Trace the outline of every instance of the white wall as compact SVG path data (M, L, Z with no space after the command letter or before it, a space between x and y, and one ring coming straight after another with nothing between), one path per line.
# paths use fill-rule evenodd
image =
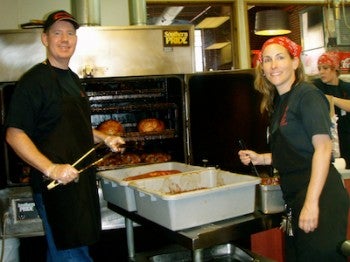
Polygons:
M62 9L71 12L71 1L75 0L0 0L0 30L15 29L19 29L21 24L26 23L33 19L43 19L46 14L54 10ZM124 26L129 25L129 17L128 0L101 0L101 26Z
M128 0L100 0L101 2L101 25L104 26L126 26L130 24L129 17L129 7Z

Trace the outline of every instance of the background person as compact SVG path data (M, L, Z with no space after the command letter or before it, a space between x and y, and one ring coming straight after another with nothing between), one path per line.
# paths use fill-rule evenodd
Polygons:
M339 58L337 54L333 52L326 52L319 57L318 62L319 78L315 79L313 82L327 97L334 106L334 111L338 118L337 123L338 136L339 140L340 156L345 159L346 163L346 168L349 169L350 167L350 97L350 83L345 82L339 78L340 72L340 65Z
M332 142L330 135L330 128L331 124L327 99L321 92L311 84L304 81L304 73L300 59L301 47L286 37L275 37L266 41L262 47L256 71L255 87L263 95L261 109L267 111L270 115L269 138L271 153L260 154L250 150L242 150L238 152L241 162L247 165L251 160L254 165L272 165L278 170L284 199L287 205L287 211L290 215L292 230L286 232L286 245L285 256L287 261L346 261L345 257L338 252L338 247L346 238L347 221L349 202L347 192L343 185L340 175L331 163Z
M119 151L119 145L125 143L121 137L108 137L104 134L91 128L89 99L80 84L78 76L69 69L69 62L75 50L77 39L76 31L79 27L77 21L67 12L60 10L50 14L45 22L41 40L47 51L47 59L43 62L36 65L24 74L19 81L12 98L6 121L6 139L9 144L22 159L33 167L30 174L34 200L39 214L42 218L48 246L47 261L91 261L87 246L98 240L101 228L100 210L95 171L91 168L80 174L78 181L78 169L86 166L96 160L93 155L89 156L76 167L70 165L92 148L95 142L105 141L113 151ZM53 180L57 180L62 184L48 191L47 186Z

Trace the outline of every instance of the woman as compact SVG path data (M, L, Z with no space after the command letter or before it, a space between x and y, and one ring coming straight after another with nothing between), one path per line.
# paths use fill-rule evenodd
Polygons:
M319 57L318 62L319 78L315 79L313 83L331 100L335 107L335 113L338 119L337 124L338 130L340 152L340 156L346 160L347 165L346 166L348 170L350 167L350 114L347 112L350 112L350 83L345 82L339 78L340 72L340 64L339 59L336 53L332 52L326 52Z
M272 165L278 170L284 199L287 205L287 209L291 214L292 231L288 231L286 238L286 261L346 261L345 257L338 251L339 245L346 239L347 218L349 202L347 193L343 185L340 175L331 163L332 144L330 134L330 120L327 100L322 92L304 80L304 73L300 59L301 47L286 37L275 37L266 41L262 47L256 71L255 87L263 95L261 109L266 110L270 116L269 139L272 153L260 154L250 150L242 150L238 153L242 163L248 165L251 160L254 165Z

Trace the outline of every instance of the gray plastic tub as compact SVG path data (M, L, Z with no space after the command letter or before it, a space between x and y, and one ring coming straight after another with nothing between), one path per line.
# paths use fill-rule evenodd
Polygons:
M207 169L161 177L133 181L129 185L135 189L135 197L138 214L171 230L180 230L235 217L254 212L255 206L255 185L260 183L261 179L253 176L243 175L233 173L212 168Z
M182 172L185 172L197 170L204 169L203 167L195 166L177 162L166 162L164 163L153 164L110 170L97 172L99 173L96 174L102 178L101 185L103 196L106 201L111 203L128 211L136 211L136 206L135 201L134 190L128 186L131 181L123 181L124 178L138 175L154 171L165 170L178 170Z

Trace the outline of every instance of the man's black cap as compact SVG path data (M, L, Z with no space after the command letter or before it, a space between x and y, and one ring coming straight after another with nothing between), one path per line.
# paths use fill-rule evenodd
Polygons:
M63 10L59 10L52 13L48 16L44 23L44 32L46 32L55 22L64 20L69 22L73 25L75 29L79 29L79 25L75 18L70 14L67 12Z

